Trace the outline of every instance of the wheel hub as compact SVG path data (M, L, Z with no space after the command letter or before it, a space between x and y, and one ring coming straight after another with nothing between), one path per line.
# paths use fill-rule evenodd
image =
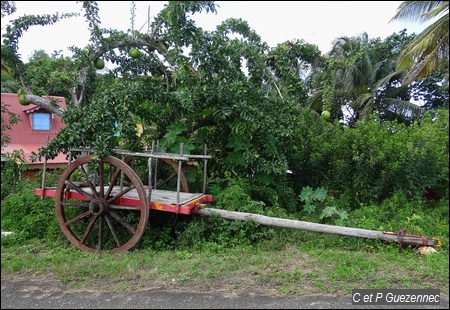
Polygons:
M107 209L106 206L106 204L101 201L96 200L92 200L89 204L89 209L92 214L96 215L100 215L105 213Z

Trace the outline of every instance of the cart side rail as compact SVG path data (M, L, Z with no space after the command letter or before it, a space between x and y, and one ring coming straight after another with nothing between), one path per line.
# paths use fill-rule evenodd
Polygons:
M206 145L204 147L204 154L200 155L196 154L183 154L183 143L180 143L180 153L178 154L174 153L162 152L155 150L155 144L153 141L151 150L140 152L131 151L123 149L113 149L112 153L116 155L141 157L148 158L148 167L149 185L147 191L149 201L151 201L151 194L152 188L151 184L152 176L152 160L167 159L178 161L179 167L179 172L181 169L181 163L193 160L201 159L204 161L203 182L203 194L206 194L207 170L207 161L212 158L212 155L208 155ZM68 164L70 164L73 159L73 152L78 152L85 155L91 154L92 150L85 148L71 148L69 151L69 159ZM180 174L177 181L177 205L179 205L180 181ZM42 177L42 192L45 192L45 188L44 183L45 181L46 169L44 169ZM154 175L156 176L156 164L154 169L155 169Z

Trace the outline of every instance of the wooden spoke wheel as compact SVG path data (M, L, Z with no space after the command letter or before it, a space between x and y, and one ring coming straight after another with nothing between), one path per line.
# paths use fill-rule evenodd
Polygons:
M67 239L81 250L91 252L109 252L122 253L132 248L141 238L148 223L149 207L146 192L142 182L134 171L127 163L113 156L105 156L99 160L94 154L75 159L63 172L58 183L56 191L55 204L57 219L62 230Z
M174 160L166 158L159 158L158 161L156 184L157 185L152 187L159 189L166 189L174 191L178 190L177 189L177 183L178 175L180 175L180 191L185 192L189 192L189 188L187 179L185 173L185 167L182 167L180 171L178 162ZM154 184L154 181L151 183Z

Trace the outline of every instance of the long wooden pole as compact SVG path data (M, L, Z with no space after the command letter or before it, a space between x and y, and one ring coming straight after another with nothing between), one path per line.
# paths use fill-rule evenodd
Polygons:
M235 220L250 221L256 222L266 226L272 226L289 228L331 234L372 239L376 239L393 242L398 242L405 246L413 245L422 246L438 246L440 241L435 238L431 238L420 236L409 235L401 233L386 232L363 229L330 225L316 223L303 221L286 219L270 217L257 214L233 211L230 211L205 207L197 210L197 214L204 216L218 216L225 219Z

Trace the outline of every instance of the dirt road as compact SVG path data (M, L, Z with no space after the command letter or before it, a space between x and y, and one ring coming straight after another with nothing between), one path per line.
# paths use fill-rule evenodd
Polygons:
M72 289L68 290L64 285L38 277L30 279L22 278L11 278L5 279L1 278L1 309L300 309L423 309L449 309L449 302L448 297L441 296L441 302L439 306L360 306L352 305L350 296L305 295L301 295L281 297L276 297L249 292L235 292L203 293L155 290L146 290L120 293L114 292L97 292L93 290L87 290L76 291Z

